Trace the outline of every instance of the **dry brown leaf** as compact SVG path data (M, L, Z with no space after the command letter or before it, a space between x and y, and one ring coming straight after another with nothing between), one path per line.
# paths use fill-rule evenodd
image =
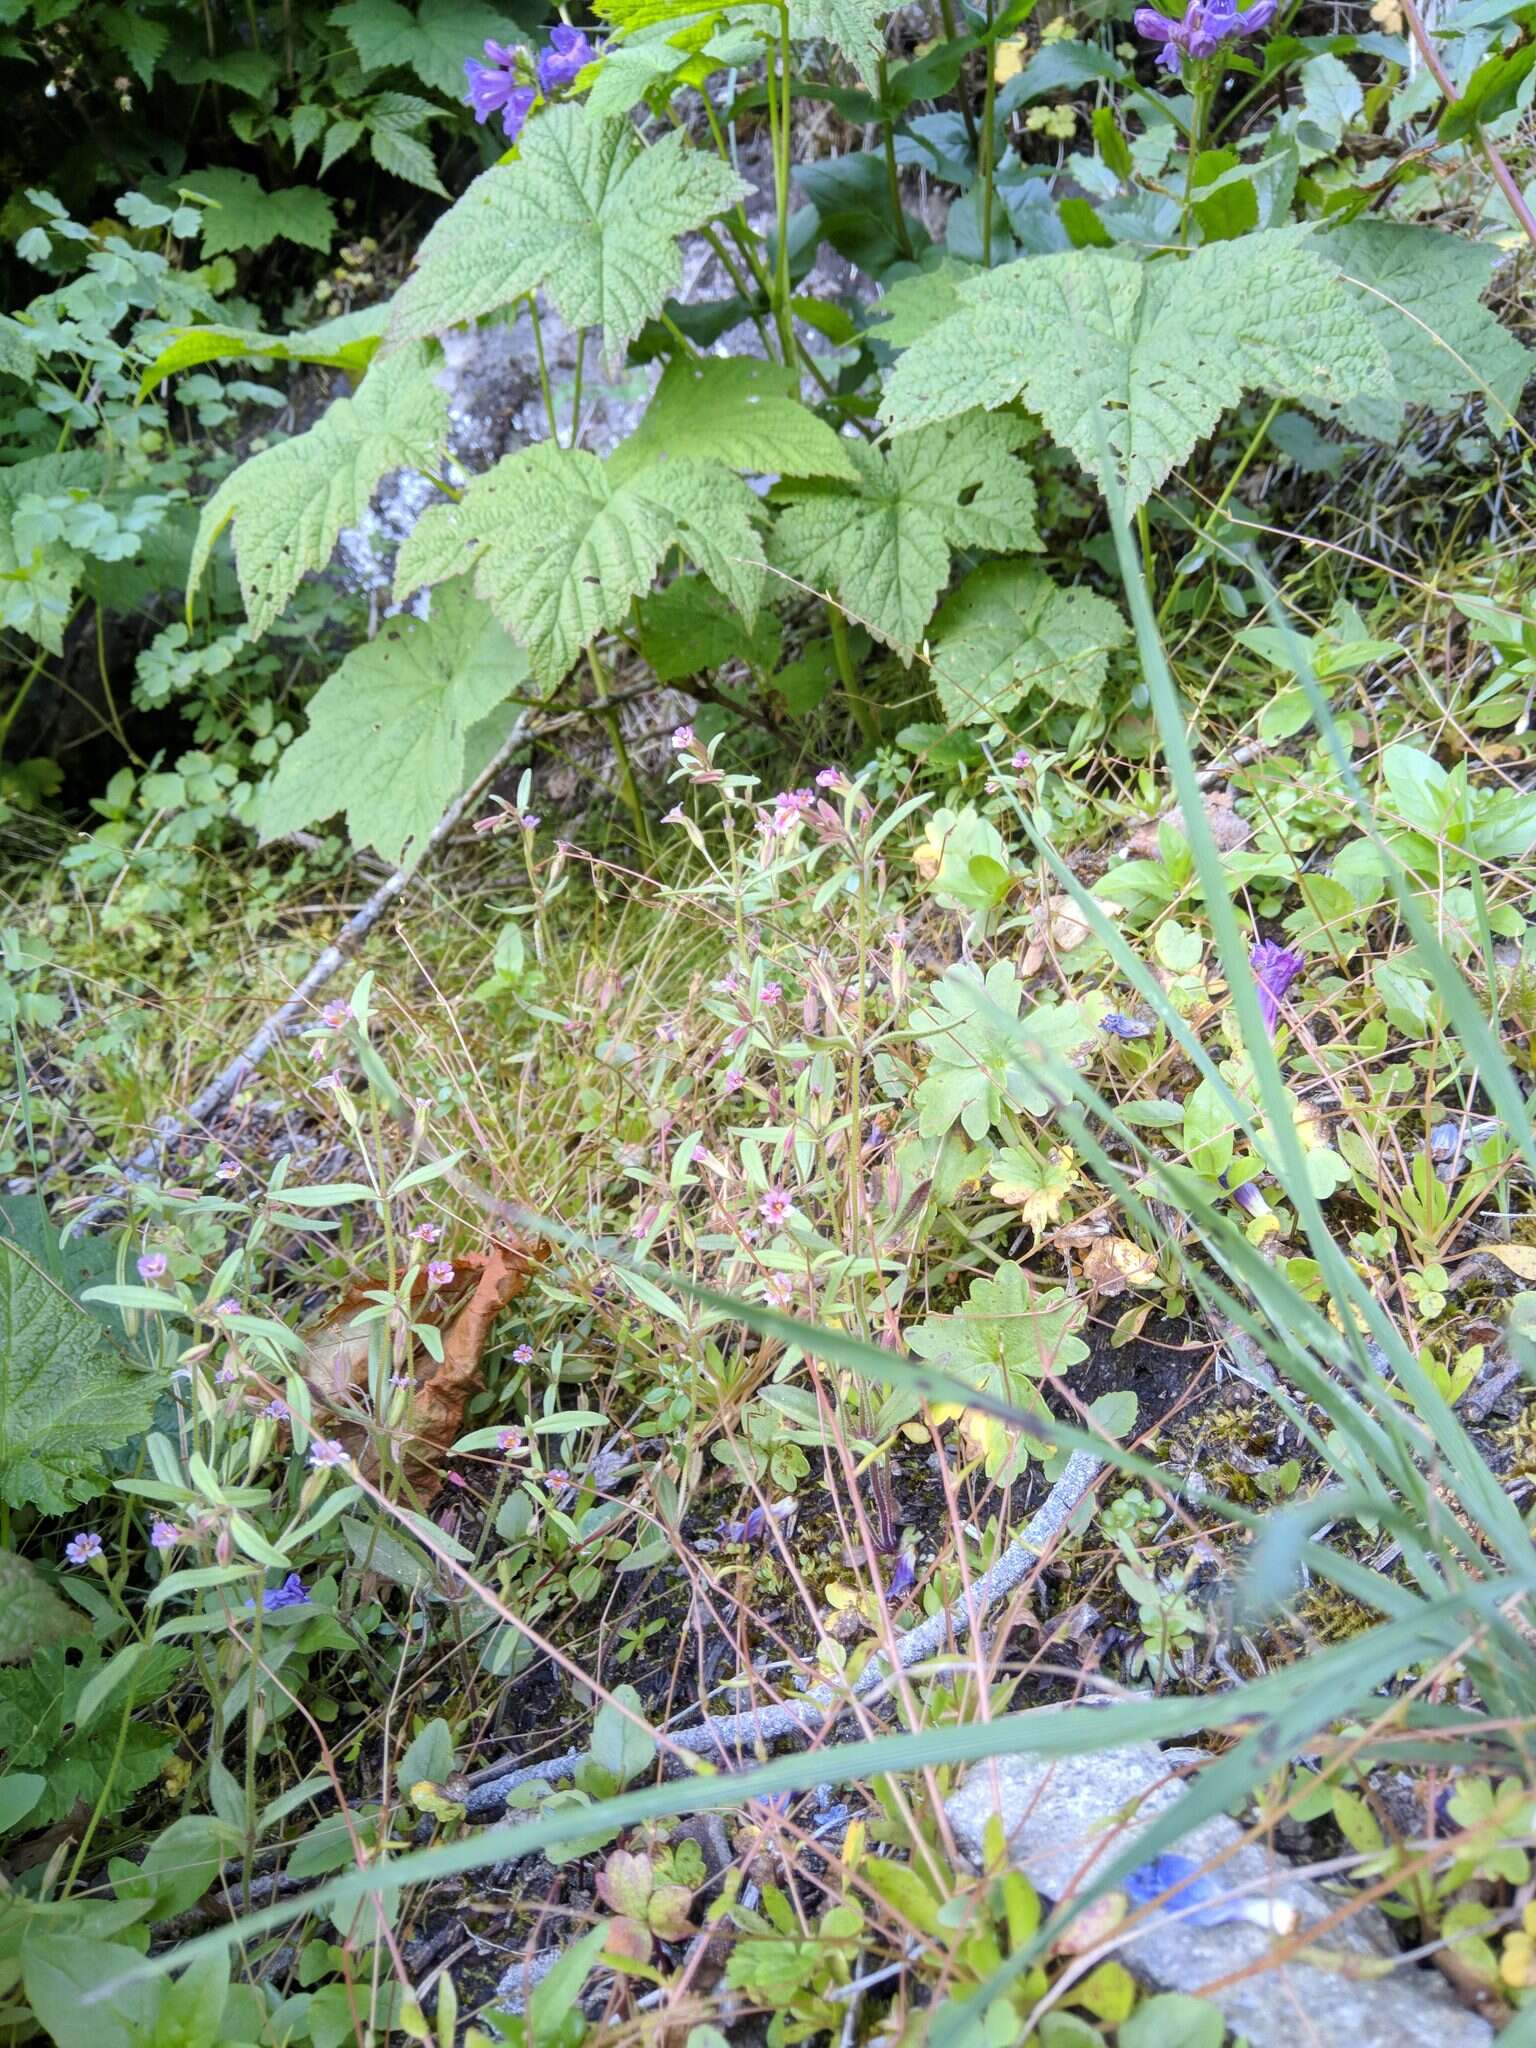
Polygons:
M442 1289L430 1290L424 1275L419 1278L412 1310L417 1320L433 1320L441 1327L443 1356L440 1364L422 1349L413 1358L412 1370L419 1378L401 1434L403 1473L409 1485L428 1495L437 1489L437 1454L446 1449L461 1432L467 1402L482 1387L481 1359L495 1317L524 1291L548 1247L519 1240L492 1244L490 1252L453 1260L454 1280ZM357 1312L372 1304L366 1290L355 1290L328 1316L311 1345L305 1376L318 1400L334 1419L335 1433L359 1461L365 1476L375 1476L378 1464L359 1413L368 1375L369 1333L355 1329Z
M1212 790L1205 795L1203 806L1207 822L1219 851L1223 853L1235 850L1245 844L1252 835L1252 827L1236 812L1232 793L1224 790ZM1162 824L1170 825L1182 836L1188 837L1182 810L1176 808L1160 819L1150 820L1136 828L1129 836L1125 849L1127 855L1156 859L1159 855L1159 831Z
M1155 1255L1128 1238L1114 1235L1098 1239L1085 1255L1082 1272L1095 1292L1103 1298L1112 1298L1132 1287L1145 1287L1157 1284L1157 1263Z
M1536 1282L1536 1246L1521 1244L1506 1245L1488 1245L1480 1248L1488 1255L1497 1260L1522 1281Z

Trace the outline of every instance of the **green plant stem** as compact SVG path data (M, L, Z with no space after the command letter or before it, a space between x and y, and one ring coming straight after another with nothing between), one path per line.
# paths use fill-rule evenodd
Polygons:
M583 393L585 354L588 330L584 327L577 330L576 341L576 359L573 386L571 431L568 446L574 450L578 444L581 421L581 405Z
M768 77L768 91L775 180L776 249L772 305L784 360L789 364L795 353L788 243L792 101L792 61L787 7L780 6L778 30L778 70L779 102L775 108L773 76Z
M536 296L530 293L528 300L530 311L540 387L550 439L558 442L557 424L542 334L542 326Z
M126 1689L113 1752L99 1794L79 1843L61 1894L67 1897L74 1887L105 1810L105 1806L121 1764L133 1708L134 1697L131 1680Z
M1208 537L1223 514L1242 477L1255 458L1283 404L1282 400L1276 399L1271 404L1248 443L1241 458L1233 470L1212 510L1200 526L1191 548L1197 547ZM1157 613L1157 623L1160 632L1186 580L1186 572L1181 568L1176 574L1172 584Z
M2 755L11 727L24 704L48 657L48 649L39 647L34 659L18 685L10 703L0 718L0 755ZM78 604L71 616L71 622L78 612Z
M1202 75L1193 87L1193 110L1189 135L1185 184L1181 207L1179 240L1182 247L1187 244L1193 209L1193 195L1197 162L1203 146L1204 135L1215 84L1202 68Z
M639 841L647 857L654 858L655 848L649 822L625 744L619 715L610 698L608 676L593 646L586 648L586 656L595 691L595 704L599 718L608 734L614 753L618 771L620 795L633 820Z
M902 257L909 262L916 260L901 200L899 177L894 145L894 122L888 114L881 120L881 126L888 192L898 244ZM877 62L877 82L879 97L884 104L888 97L888 60L882 55Z
M983 267L990 268L992 259L992 222L995 176L995 153L996 53L989 39L983 49L986 67L982 129L979 152L982 173L983 205L981 230ZM993 0L987 0L987 28L990 33L993 20Z
M880 728L878 714L869 699L861 692L854 669L846 622L839 606L829 600L824 606L832 640L839 679L852 713L867 744L874 750L880 746Z
M968 141L973 149L977 148L978 136L974 113L971 107L963 73L958 96L962 118ZM958 33L953 11L952 0L939 0L939 12L945 38L951 42L955 42ZM989 65L991 61L990 48L987 53Z

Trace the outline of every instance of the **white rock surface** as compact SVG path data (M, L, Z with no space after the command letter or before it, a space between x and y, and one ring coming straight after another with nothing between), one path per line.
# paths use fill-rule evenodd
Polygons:
M1493 2028L1462 2005L1440 1974L1408 1963L1377 1979L1347 1975L1351 1960L1376 1962L1397 1952L1387 1922L1375 1908L1362 1909L1318 1939L1317 1948L1338 1955L1339 1967L1324 1969L1294 1960L1263 1967L1277 1939L1268 1929L1241 1921L1199 1928L1170 1910L1146 1919L1146 1931L1128 1936L1116 1953L1140 1979L1156 1988L1212 1997L1239 2038L1257 2048L1480 2048L1494 2041ZM974 1767L946 1807L957 1844L974 1863L982 1862L984 1829L994 1813L1001 1814L1013 1861L1051 1902L1082 1887L1181 1794L1180 1765L1200 1760L1202 1753L1140 1745L1060 1760L1017 1755ZM1301 1929L1329 1918L1340 1901L1272 1857L1259 1843L1244 1843L1220 1867L1219 1878L1243 1898L1285 1901L1296 1910ZM1220 1814L1189 1831L1176 1850L1202 1865L1243 1840L1243 1829ZM1243 1970L1240 1980L1210 1989Z

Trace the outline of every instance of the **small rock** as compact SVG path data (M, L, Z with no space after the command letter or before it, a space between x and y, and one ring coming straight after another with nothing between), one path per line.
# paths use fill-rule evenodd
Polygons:
M1325 1970L1294 1960L1262 1968L1275 1937L1265 1928L1237 1921L1205 1929L1164 1913L1124 1941L1117 1954L1143 1981L1158 1989L1209 1996L1249 2048L1296 2048L1315 2040L1367 2048L1483 2048L1495 2038L1491 2026L1464 2007L1438 1973L1409 1964L1375 1980L1345 1975L1349 1958L1379 1959L1397 1954L1385 1916L1368 1906L1322 1936L1317 1946L1339 1955L1341 1968ZM1005 1757L974 1767L946 1807L957 1844L974 1863L982 1862L984 1828L1000 1813L1014 1861L1052 1902L1080 1887L1182 1795L1179 1766L1204 1759L1201 1751L1161 1751L1149 1743L1070 1758ZM1284 1902L1295 1908L1302 1928L1330 1917L1341 1901L1310 1880L1293 1875L1256 1841L1235 1849L1216 1874L1237 1889L1262 1881L1243 1896ZM1178 1852L1204 1865L1243 1839L1244 1830L1220 1814L1191 1829L1178 1843Z

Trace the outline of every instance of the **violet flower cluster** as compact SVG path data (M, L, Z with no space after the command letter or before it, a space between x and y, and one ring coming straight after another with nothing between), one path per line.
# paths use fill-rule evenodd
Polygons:
M509 141L515 142L541 93L551 98L558 89L572 83L596 55L584 32L561 23L553 28L549 45L533 63L519 46L503 45L488 39L484 45L483 59L466 58L467 99L480 125L499 114ZM530 82L530 70L538 82Z
M1175 73L1179 70L1181 54L1200 61L1215 56L1222 45L1238 38L1258 34L1269 26L1278 10L1278 0L1258 0L1240 12L1235 0L1192 0L1181 20L1148 6L1136 9L1134 24L1140 35L1163 46L1158 55L1159 67Z

